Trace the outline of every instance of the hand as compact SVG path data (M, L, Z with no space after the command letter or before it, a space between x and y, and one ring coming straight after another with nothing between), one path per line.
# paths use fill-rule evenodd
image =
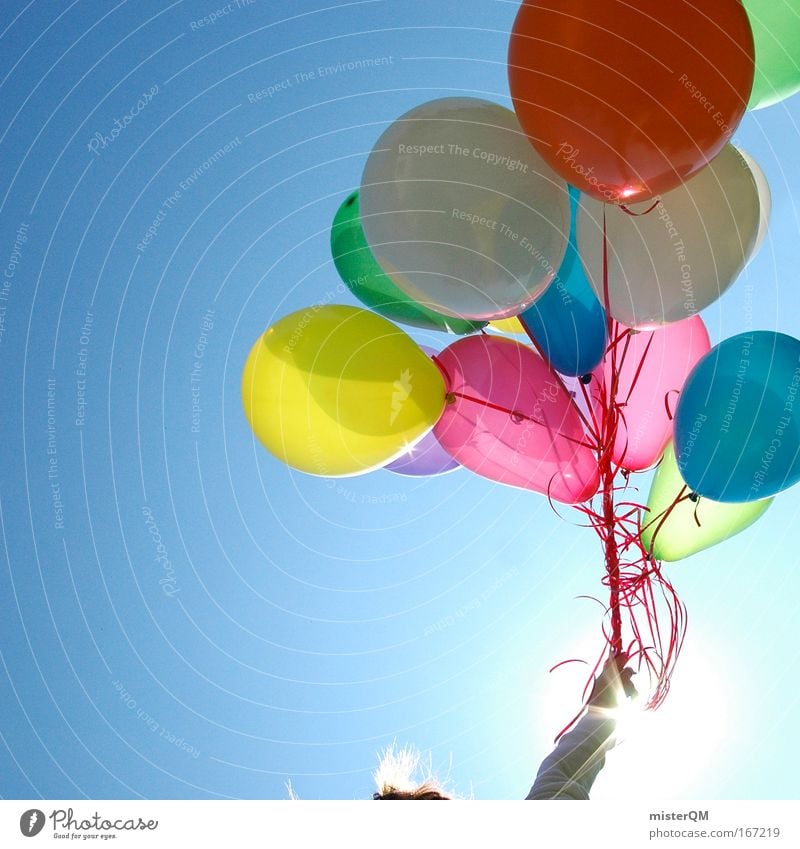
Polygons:
M634 673L632 669L624 666L628 658L624 655L617 655L608 659L596 679L588 703L589 707L612 709L619 706L621 694L630 699L638 694L631 680Z

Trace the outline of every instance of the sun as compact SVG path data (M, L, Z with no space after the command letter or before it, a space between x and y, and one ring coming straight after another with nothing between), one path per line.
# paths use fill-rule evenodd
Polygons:
M592 799L618 799L701 798L708 795L707 787L718 780L721 749L729 742L728 723L732 707L724 697L726 689L719 677L718 666L700 644L685 651L679 660L666 701L657 711L643 711L639 705L629 705L622 713L618 727L619 744L609 753L605 768L596 782Z
M679 798L707 798L707 788L719 780L719 758L729 742L729 722L734 707L726 697L727 688L718 671L726 666L717 662L712 646L694 633L679 659L666 702L656 711L644 711L640 703L630 702L618 711L618 743L607 755L606 764L595 782L591 795L591 799L620 800L645 800ZM550 736L545 745L551 745L552 736L573 717L578 707L581 688L587 674L586 666L573 664L553 673L540 697L545 701L539 707L537 721L542 723ZM634 677L634 683L643 688L646 684L641 674Z

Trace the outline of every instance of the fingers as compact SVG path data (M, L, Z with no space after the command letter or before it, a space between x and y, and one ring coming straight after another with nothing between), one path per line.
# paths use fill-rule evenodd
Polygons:
M608 658L596 680L590 702L597 706L613 707L618 704L620 689L624 694L626 698L632 698L638 695L636 688L632 681L632 677L635 673L632 668L625 666L627 658L623 653Z
M630 674L622 677L622 685L626 697L631 698L638 696L638 692L631 679L633 674L633 670L625 670Z

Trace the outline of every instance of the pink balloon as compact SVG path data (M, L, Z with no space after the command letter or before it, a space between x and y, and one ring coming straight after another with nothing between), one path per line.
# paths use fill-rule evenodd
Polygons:
M590 446L578 411L558 377L532 349L513 340L495 336L477 335L458 340L435 358L445 377L449 402L433 432L448 453L473 472L500 483L536 491L568 504L585 501L594 495L599 485L599 473L595 454Z
M627 340L623 337L616 347L617 368L619 379L615 397L621 405L621 417L612 455L613 461L629 471L639 471L650 467L661 457L672 434L672 420L679 393L695 365L711 348L707 329L698 314L691 318L650 331L633 332ZM612 354L608 351L603 361L595 370L591 390L597 416L601 415L600 392L610 391L613 365ZM617 339L627 328L615 323L612 338Z

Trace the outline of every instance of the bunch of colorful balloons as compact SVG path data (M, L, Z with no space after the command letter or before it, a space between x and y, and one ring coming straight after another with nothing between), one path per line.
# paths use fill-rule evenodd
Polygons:
M735 534L762 516L774 495L800 481L800 341L769 330L745 333L713 347L699 314L732 285L765 238L770 212L770 189L759 166L729 141L746 111L776 102L800 89L800 3L795 0L546 0L524 0L511 33L508 63L513 111L480 98L448 97L423 103L395 120L377 141L366 163L360 188L345 200L334 218L330 246L341 279L364 307L320 304L282 318L255 343L244 368L242 392L246 416L259 439L274 455L296 469L322 476L357 475L385 467L403 474L434 475L462 466L493 481L534 491L583 510L603 541L612 600L609 642L622 651L619 607L632 607L661 560L678 560ZM659 465L646 506L619 500L630 474ZM397 323L462 336L438 353L417 345Z

